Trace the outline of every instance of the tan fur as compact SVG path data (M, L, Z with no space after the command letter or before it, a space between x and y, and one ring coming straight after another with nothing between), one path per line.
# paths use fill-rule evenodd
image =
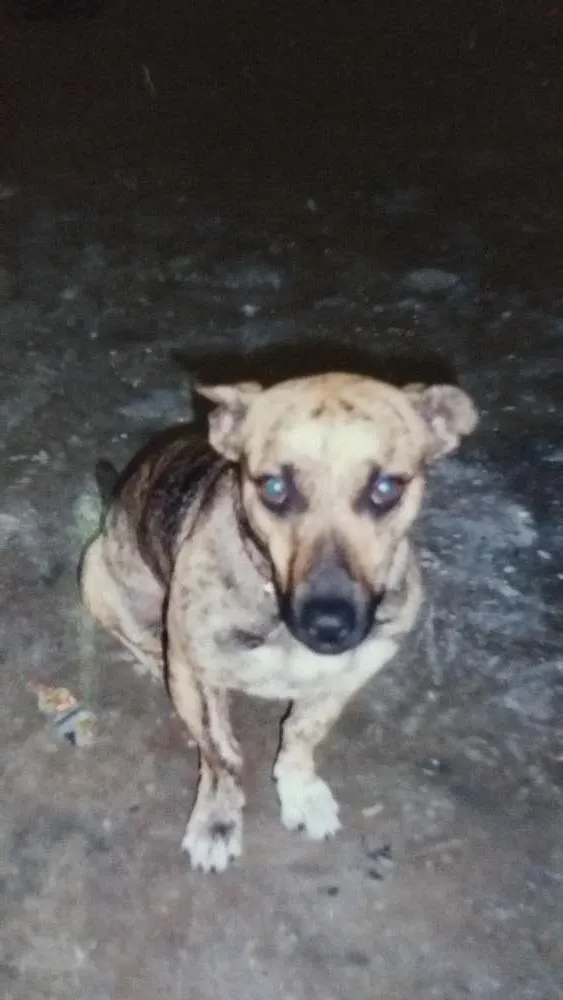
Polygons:
M289 829L303 828L312 838L330 836L339 828L338 807L327 785L315 774L314 752L351 697L393 657L416 618L422 595L419 574L408 534L421 506L426 463L451 450L477 424L474 406L462 390L449 386L411 386L403 391L361 376L338 373L285 382L263 391L256 383L199 388L216 406L210 417L210 451L189 431L147 453L126 471L101 533L86 552L81 573L82 597L93 615L155 673L166 669L172 700L200 748L200 782L183 843L195 868L221 870L242 851L242 755L229 723L228 692L292 701L274 770L284 823ZM375 469L406 482L395 508L377 516L363 498ZM281 474L290 478L296 501L283 515L264 506L261 478ZM334 607L337 625L347 622L350 646L319 647Z

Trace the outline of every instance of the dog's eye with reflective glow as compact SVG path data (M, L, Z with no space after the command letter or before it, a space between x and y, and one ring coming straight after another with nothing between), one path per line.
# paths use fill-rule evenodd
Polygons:
M258 487L261 499L265 506L273 510L280 510L287 504L289 497L289 485L284 476L280 474L263 477L258 483Z
M369 501L373 509L379 513L384 513L390 510L398 503L402 496L406 484L403 479L395 476L386 475L382 473L375 473L370 482L369 487Z

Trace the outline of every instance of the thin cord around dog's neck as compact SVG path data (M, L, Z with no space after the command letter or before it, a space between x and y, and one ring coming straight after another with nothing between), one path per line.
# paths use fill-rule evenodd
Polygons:
M263 546L253 531L242 505L241 498L242 489L240 468L234 468L236 484L236 495L234 501L234 511L243 547L252 565L264 582L264 589L266 593L273 594L275 590L273 579L273 571L271 562Z

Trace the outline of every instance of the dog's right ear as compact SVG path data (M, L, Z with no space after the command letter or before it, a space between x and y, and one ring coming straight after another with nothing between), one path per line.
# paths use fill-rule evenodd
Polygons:
M231 461L237 461L240 457L242 440L241 429L251 404L263 388L258 382L242 382L231 385L219 385L209 386L196 384L195 389L198 394L216 405L209 417L209 441L213 448Z

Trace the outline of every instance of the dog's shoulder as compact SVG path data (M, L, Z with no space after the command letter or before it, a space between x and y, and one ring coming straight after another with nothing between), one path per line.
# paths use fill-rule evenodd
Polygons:
M186 427L180 427L157 437L138 453L122 474L116 486L114 505L115 510L125 512L129 528L133 531L140 553L156 575L164 581L168 580L179 537L185 538L198 516L203 515L216 497L221 481L230 469L229 463L212 449L204 436Z

